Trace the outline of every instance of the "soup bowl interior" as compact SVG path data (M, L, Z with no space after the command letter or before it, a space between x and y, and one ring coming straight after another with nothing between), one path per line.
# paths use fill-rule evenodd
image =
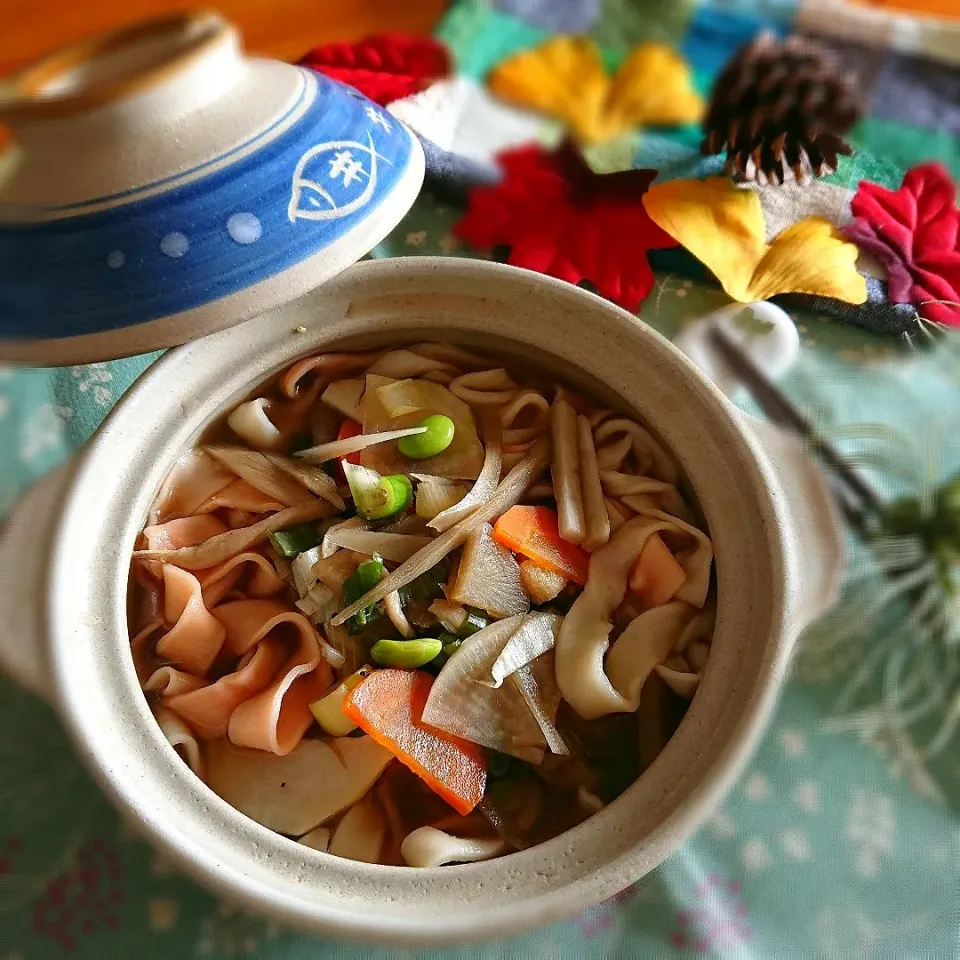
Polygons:
M677 350L635 318L591 294L525 271L482 262L426 259L364 262L295 304L171 352L149 370L114 410L88 448L62 512L48 589L47 614L56 684L64 715L85 758L115 801L141 825L146 835L209 887L313 931L391 942L438 943L516 932L583 909L615 893L657 865L706 816L749 752L775 697L793 640L785 621L785 592L791 575L781 533L783 521L765 460L727 402ZM718 607L712 653L701 684L680 727L650 768L614 802L584 823L544 844L488 862L426 870L362 864L316 852L263 828L225 803L196 778L160 733L139 686L128 646L126 598L130 552L156 490L178 455L222 412L299 356L315 352L441 339L493 351L519 364L533 364L647 422L673 450L701 507L715 546Z

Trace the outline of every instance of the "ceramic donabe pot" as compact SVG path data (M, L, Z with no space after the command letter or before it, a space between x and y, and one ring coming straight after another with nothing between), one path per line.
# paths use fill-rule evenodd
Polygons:
M172 351L144 374L103 423L75 470L50 484L48 501L58 506L49 554L29 558L45 508L13 518L2 558L5 594L0 623L17 627L1 634L4 661L41 685L45 660L55 704L104 788L154 842L210 888L311 930L397 943L442 943L514 933L596 904L654 868L710 813L753 747L776 698L796 636L835 596L841 559L839 531L825 488L796 445L739 413L677 349L626 312L575 287L528 272L489 263L431 258L368 262L352 267L314 294L237 327ZM159 731L141 692L130 655L125 610L130 550L161 481L177 457L219 413L299 356L315 351L440 339L496 350L515 360L540 364L646 421L673 450L700 502L715 546L718 608L712 651L703 680L678 731L649 769L613 803L581 825L539 846L485 863L426 870L371 865L334 858L268 831L231 808L190 772ZM39 570L41 583L23 582ZM25 646L45 658L23 656Z
M0 360L51 365L101 360L171 346L239 322L308 291L362 257L395 226L413 203L423 181L424 161L420 143L396 118L348 87L304 68L242 55L237 30L212 13L182 13L103 36L51 56L0 87L0 123L10 126L15 147L0 152Z

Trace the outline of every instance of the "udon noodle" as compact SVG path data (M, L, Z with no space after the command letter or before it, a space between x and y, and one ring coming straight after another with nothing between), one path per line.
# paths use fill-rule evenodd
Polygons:
M139 678L162 732L197 776L241 813L314 849L361 861L425 867L487 859L543 841L582 821L615 799L661 751L694 696L709 657L713 625L712 546L671 454L646 426L546 377L445 343L367 352L322 354L299 360L213 424L201 443L181 456L159 489L133 555L129 612L131 647Z

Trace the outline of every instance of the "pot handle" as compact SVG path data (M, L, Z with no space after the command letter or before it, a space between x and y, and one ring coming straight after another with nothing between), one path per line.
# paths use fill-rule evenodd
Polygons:
M27 689L51 703L55 700L53 680L48 657L44 610L47 576L55 529L73 472L75 460L70 460L32 485L20 500L4 524L0 538L0 668Z
M846 553L843 527L835 501L818 466L810 457L797 437L777 427L737 410L738 415L748 433L752 434L772 465L782 496L780 507L786 518L785 530L787 555L795 558L797 586L790 603L798 633L834 605L839 596Z

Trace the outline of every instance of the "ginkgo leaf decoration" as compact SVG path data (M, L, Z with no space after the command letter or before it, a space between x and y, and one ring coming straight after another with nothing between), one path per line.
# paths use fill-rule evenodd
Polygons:
M651 186L642 201L649 217L714 273L729 296L740 302L762 301L784 293L816 294L855 304L865 303L867 295L865 279L856 271L857 247L846 241L827 219L812 216L791 225L767 245L762 207L756 191L740 188L722 176L702 180L676 180Z
M581 37L557 36L533 49L518 54L498 64L488 76L488 87L503 100L550 115L564 124L582 144L600 143L634 127L646 125L675 125L700 121L704 111L704 103L693 87L689 66L674 50L661 44L647 43L635 48L613 77L607 74L594 41Z

